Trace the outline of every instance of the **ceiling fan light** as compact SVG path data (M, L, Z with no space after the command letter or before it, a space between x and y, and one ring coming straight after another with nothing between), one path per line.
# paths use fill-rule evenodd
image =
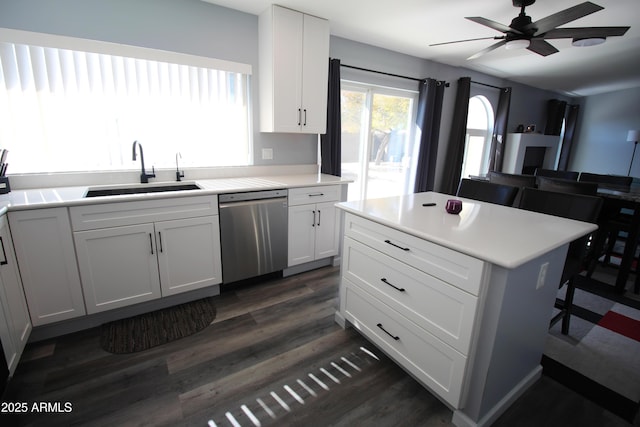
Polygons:
M509 50L518 49L524 49L528 48L530 44L530 40L526 39L518 39L514 40L506 41L505 48Z
M606 37L593 37L589 38L574 38L572 41L572 46L577 47L586 47L598 45L603 43L606 41Z

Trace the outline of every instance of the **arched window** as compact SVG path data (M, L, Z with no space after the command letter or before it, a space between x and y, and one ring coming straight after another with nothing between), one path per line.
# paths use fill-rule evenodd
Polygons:
M481 95L470 97L468 111L467 128L465 148L461 178L467 178L470 176L482 176L488 173L489 158L494 119L493 109L488 99Z

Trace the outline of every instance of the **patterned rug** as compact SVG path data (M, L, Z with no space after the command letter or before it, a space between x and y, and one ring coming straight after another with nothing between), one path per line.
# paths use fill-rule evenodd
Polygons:
M160 310L132 317L103 324L101 329L101 345L104 350L111 353L122 354L138 352L191 335L203 329L212 323L216 315L216 311L213 298L209 297Z
M565 336L560 333L560 321L551 329L547 341L542 363L545 374L598 404L629 422L633 422L640 407L640 310L577 289L574 301L577 307L572 317L569 335Z

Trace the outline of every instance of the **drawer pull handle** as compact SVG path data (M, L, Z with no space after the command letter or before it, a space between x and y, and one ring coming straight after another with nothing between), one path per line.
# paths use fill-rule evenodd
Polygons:
M1 235L0 238L0 242L2 249L3 259L4 257L3 261L0 261L0 265L7 265L8 263L8 261L5 249L4 242L2 239Z
M399 337L394 335L390 333L385 329L381 323L378 323L377 326L379 328L384 332L395 340L397 341L401 339Z
M317 197L324 196L324 193L312 193L307 195L309 196L307 197Z
M405 290L404 288L400 288L396 286L391 283L385 278L381 278L380 280L384 283L401 292L405 292Z
M400 245L395 244L389 240L385 240L385 243L389 244L404 251L409 251L410 249L406 247L398 246Z

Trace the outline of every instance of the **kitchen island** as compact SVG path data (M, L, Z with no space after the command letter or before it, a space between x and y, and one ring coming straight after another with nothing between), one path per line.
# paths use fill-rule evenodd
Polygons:
M340 203L336 205L345 212L343 256L340 291L340 307L335 320L344 327L352 325L454 410L452 422L458 426L490 426L541 374L541 358L569 242L596 230L595 225L462 198L463 208L459 215L448 214L444 207L450 196L430 192L386 198Z

